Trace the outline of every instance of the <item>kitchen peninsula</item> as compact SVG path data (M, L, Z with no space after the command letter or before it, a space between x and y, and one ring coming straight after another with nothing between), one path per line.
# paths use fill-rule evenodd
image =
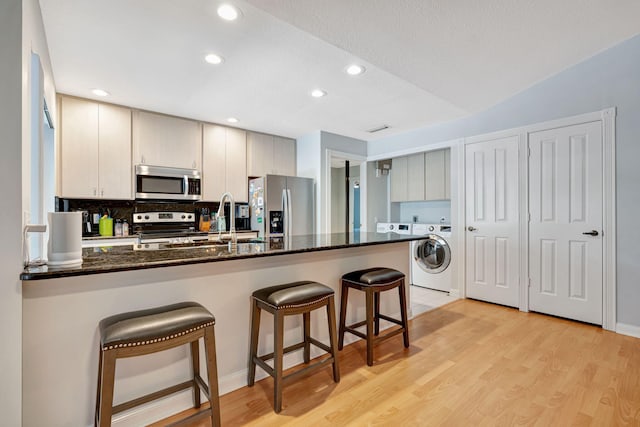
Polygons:
M83 248L83 266L63 269L30 268L21 275L23 289L24 425L70 425L87 426L92 425L98 361L98 323L100 319L117 313L163 305L181 301L198 301L216 316L216 338L220 392L224 393L245 386L249 337L249 297L254 290L271 285L301 280L314 280L330 286L339 294L339 279L346 271L383 265L409 274L409 242L421 237L371 233L295 236L285 241L239 243L237 247L222 245L183 249L135 250L131 247ZM114 402L121 402L144 394L172 382L184 380L190 361L186 347L138 358L118 360ZM135 412L124 412L114 419L114 426L144 425L190 406L190 391L171 396L154 406L143 407ZM293 316L285 320L285 343L296 341L302 332L301 320ZM350 296L348 321L364 318L364 297L356 294ZM272 322L265 317L260 335L260 353L271 351ZM398 314L397 297L382 295L381 310L393 316ZM294 353L285 358L285 367L302 363L302 354ZM311 334L328 343L326 328L315 326ZM312 325L325 325L324 312L317 311Z

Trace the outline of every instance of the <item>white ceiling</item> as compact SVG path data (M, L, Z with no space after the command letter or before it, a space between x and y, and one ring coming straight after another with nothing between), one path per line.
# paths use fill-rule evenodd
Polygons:
M221 124L231 115L241 120L235 126L294 138L318 129L367 140L453 119L487 108L576 63L640 32L640 3L636 0L394 0L229 0L242 10L243 17L234 23L220 20L215 10L222 1L210 0L40 0L57 91L93 99L92 88L104 88L112 94L105 101ZM343 69L353 61L364 65L368 71L357 78L346 75ZM208 65L202 58L213 51L226 58L220 66ZM315 88L323 88L329 95L318 100L308 95ZM390 129L370 135L366 130L387 124Z

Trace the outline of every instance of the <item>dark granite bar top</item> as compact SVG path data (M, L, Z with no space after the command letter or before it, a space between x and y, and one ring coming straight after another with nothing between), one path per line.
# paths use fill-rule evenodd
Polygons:
M228 244L216 244L212 242L206 246L196 247L167 247L156 245L157 249L151 244L146 248L142 246L123 246L83 248L83 265L71 267L53 267L49 266L29 267L24 270L20 277L22 281L39 280L84 275L193 264L299 253L384 244L423 239L425 236L404 235L377 233L339 233L334 234L294 236L289 239L275 238L262 242L255 241L238 243L236 248L230 248Z

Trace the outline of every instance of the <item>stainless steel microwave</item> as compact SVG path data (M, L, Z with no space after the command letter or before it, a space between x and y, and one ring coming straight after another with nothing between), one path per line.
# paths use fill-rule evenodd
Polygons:
M135 165L135 199L142 199L173 200L201 200L201 178L199 170L187 169L141 165Z

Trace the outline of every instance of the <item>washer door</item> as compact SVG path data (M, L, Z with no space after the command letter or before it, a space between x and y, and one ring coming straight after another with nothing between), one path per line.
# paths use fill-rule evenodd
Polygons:
M424 240L418 241L415 245L414 254L414 258L418 266L424 271L428 273L435 274L442 272L449 266L451 259L451 251L447 242L441 237L435 234L431 234L426 236Z

